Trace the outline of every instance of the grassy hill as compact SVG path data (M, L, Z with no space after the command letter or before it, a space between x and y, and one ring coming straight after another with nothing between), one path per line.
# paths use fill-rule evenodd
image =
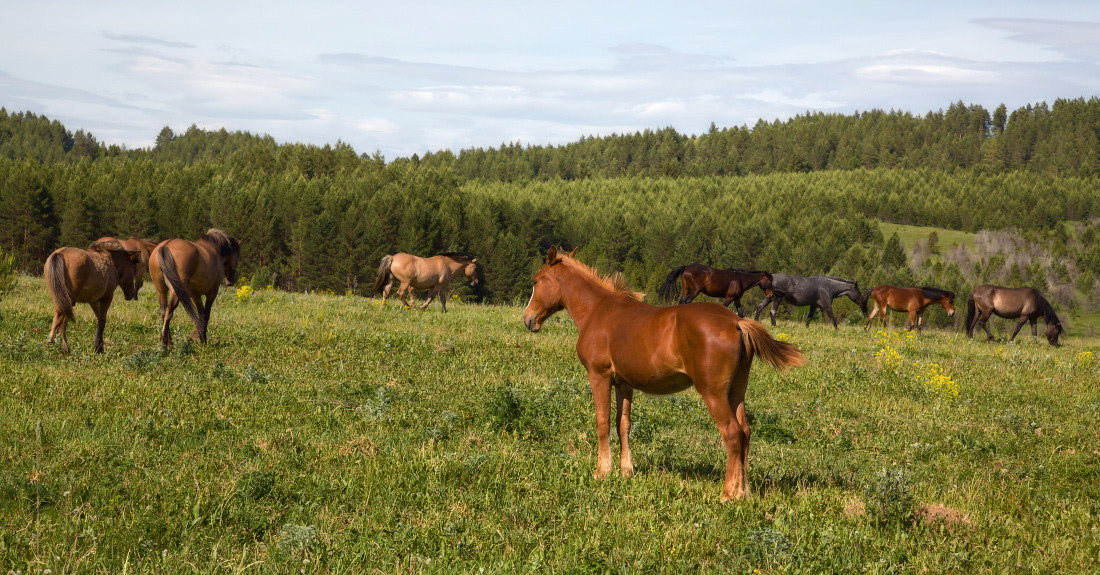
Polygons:
M718 503L725 460L718 434L697 394L637 398L632 436L637 476L594 481L595 429L586 376L575 356L576 327L562 314L533 335L520 324L521 308L453 303L443 315L436 304L423 313L365 298L259 290L244 300L228 289L214 306L209 345L183 343L192 326L182 312L174 320L176 347L160 351L154 293L147 286L137 302L117 301L108 319L105 355L90 354L93 322L85 304L70 331L71 357L45 344L51 313L42 279L22 277L17 289L0 301L0 455L0 569L13 572L282 573L659 572L745 573L900 572L909 573L1096 572L1100 558L1100 454L1095 441L1100 415L1100 339L1069 336L1059 349L1023 337L1015 344L970 342L957 331L930 330L917 335L784 323L770 331L801 346L809 364L782 374L756 362L747 396L753 427L749 473L753 498L726 505Z
M897 232L903 246L908 253L916 243L926 243L931 233L936 232L938 239L938 243L941 252L946 251L955 246L963 246L970 249L974 249L975 245L974 239L976 234L972 233L933 227L889 223L880 221L879 225L884 237L889 238L893 233ZM931 258L939 258L934 253Z

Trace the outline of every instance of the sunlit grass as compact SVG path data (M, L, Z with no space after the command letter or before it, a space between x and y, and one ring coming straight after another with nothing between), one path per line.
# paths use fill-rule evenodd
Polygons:
M108 318L105 355L90 353L94 324L84 304L70 330L71 357L45 344L51 306L40 279L24 278L0 306L0 572L391 572L670 572L745 573L910 572L915 573L1096 572L1098 558L1100 385L1100 339L1068 336L1060 349L1021 335L1014 344L971 341L963 333L930 329L921 334L784 322L770 330L801 347L809 362L784 374L755 363L747 397L753 429L749 470L753 498L723 506L719 501L725 458L717 432L697 394L636 398L632 439L637 476L594 481L595 428L586 375L575 356L576 327L561 313L535 335L522 327L519 308L450 302L448 312L408 310L398 303L329 294L304 295L257 288L246 299L227 289L214 306L207 346L185 342L193 327L185 314L176 314L174 349L159 348L155 293L147 286L137 302L116 301ZM889 347L896 356L892 370L877 356ZM913 513L876 514L875 509L911 509Z

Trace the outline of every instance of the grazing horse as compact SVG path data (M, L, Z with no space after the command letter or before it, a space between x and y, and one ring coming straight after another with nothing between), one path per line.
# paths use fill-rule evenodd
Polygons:
M839 329L832 308L832 301L839 296L848 296L866 314L866 302L856 282L835 276L819 275L804 277L779 273L772 275L772 293L759 304L755 311L755 319L759 320L760 315L767 304L771 303L771 324L775 326L778 307L781 299L796 306L811 306L805 323L808 327L818 308L822 309L832 322L834 329Z
M1030 322L1033 339L1037 336L1037 318L1042 316L1046 324L1045 334L1050 345L1057 346L1059 337L1064 328L1050 303L1034 288L1010 288L991 285L981 285L974 288L968 297L966 325L968 338L973 338L974 326L979 325L987 332L989 342L995 338L986 324L991 314L1010 319L1020 318L1009 340L1013 340L1025 323Z
M63 354L70 354L66 332L68 320L74 318L73 303L88 302L97 319L94 353L104 353L103 335L107 312L113 300L115 288L121 286L126 300L136 299L135 275L140 256L138 252L125 249L118 241L100 241L92 242L87 250L65 246L56 250L47 258L44 268L45 280L54 304L55 311L48 342L53 344L56 334L60 336Z
M682 296L678 303L683 304L689 303L701 293L716 298L724 298L723 305L728 308L731 302L735 302L738 315L744 316L741 299L745 292L758 285L766 296L771 296L772 274L764 271L750 271L731 268L719 270L702 264L691 264L673 269L657 292L661 301L669 301L676 278L682 276Z
M728 456L721 500L739 499L749 494L747 464L750 430L744 403L750 368L754 354L776 368L801 365L806 360L794 345L774 340L761 323L741 318L723 306L709 302L683 306L659 307L643 303L641 294L628 290L620 274L604 277L573 257L575 251L565 254L551 246L545 262L534 276L533 293L523 315L524 326L537 333L546 319L564 308L580 330L576 348L580 362L586 368L596 410L598 461L594 477L603 478L612 470L609 414L611 386L616 392L616 425L620 441L620 472L629 477L634 471L629 445L630 411L634 390L660 395L682 391L692 386L700 393L722 437Z
M405 253L383 256L379 267L374 287L375 292L381 292L383 304L391 292L395 280L401 284L397 294L406 307L410 305L406 297L411 289L430 289L427 299L419 309L424 310L438 296L444 313L446 310L446 289L451 280L457 275L462 274L469 280L472 287L479 284L477 260L476 256L463 252L449 252L428 258L424 258Z
M140 260L138 263L134 278L135 294L139 291L143 285L144 276L147 272L149 259L152 251L157 245L157 243L146 239L141 239L131 238L127 240L123 240L112 237L103 237L95 241L101 242L114 240L118 242L126 249L132 251L138 251L140 254Z
M951 291L930 287L915 287L901 288L889 285L879 285L864 294L865 301L868 297L873 298L875 305L868 319L865 331L869 329L871 322L876 315L881 312L884 329L887 324L887 312L890 308L895 311L908 312L907 330L916 327L919 334L923 323L923 318L917 319L923 310L930 305L938 303L942 305L948 316L953 316L955 294Z
M172 345L170 323L176 307L181 303L195 325L192 337L205 344L207 340L207 331L211 310L221 284L232 285L237 279L236 267L240 257L241 241L231 237L222 230L211 228L207 233L193 242L181 239L172 239L161 242L152 252L149 263L150 276L157 290L162 320L161 343L166 346ZM202 304L202 309L197 309L196 303Z

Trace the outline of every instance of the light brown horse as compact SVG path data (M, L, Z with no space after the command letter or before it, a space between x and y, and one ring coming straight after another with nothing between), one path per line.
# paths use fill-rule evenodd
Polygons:
M430 289L426 300L418 309L423 310L438 296L444 313L446 312L447 286L456 275L462 274L469 280L472 287L479 283L476 256L463 252L449 252L428 258L424 258L405 253L383 256L379 267L374 288L375 293L381 292L383 304L391 292L395 280L401 284L397 294L406 307L410 305L406 297L411 289Z
M135 294L139 292L143 284L144 277L147 271L149 259L152 251L157 246L156 242L145 239L132 238L125 240L107 236L100 238L96 242L112 241L113 240L118 242L126 249L130 251L138 251L140 254L140 260L137 265L134 280L135 290Z
M921 330L924 318L917 318L927 306L937 303L941 304L949 317L954 315L954 304L955 294L951 291L930 287L914 287L902 288L884 284L875 287L864 294L864 302L869 297L873 298L875 305L868 319L865 331L869 329L871 322L876 315L881 313L884 329L887 324L887 311L892 310L908 313L907 329L917 328L918 334Z
M1045 334L1050 345L1057 346L1063 327L1052 306L1035 288L1010 288L991 285L981 285L974 288L968 298L966 325L968 338L972 338L975 327L980 325L988 335L988 340L992 341L994 337L986 324L992 314L1011 319L1020 318L1009 340L1011 342L1026 323L1030 322L1033 339L1037 334L1037 319L1042 316L1046 324Z
M74 318L73 304L79 302L89 303L97 320L94 353L104 353L103 335L107 312L113 300L115 288L121 286L126 300L135 299L137 291L134 284L137 265L140 259L139 252L127 250L118 241L95 241L85 250L69 247L58 248L48 257L44 266L44 274L47 286L54 304L55 311L48 342L52 344L56 335L60 336L63 354L70 354L66 333L68 320Z
M181 239L172 239L161 242L152 252L149 263L150 276L157 290L162 320L161 343L166 346L171 345L170 321L177 306L181 304L196 326L192 336L201 343L207 342L207 331L211 310L221 284L232 285L237 279L236 267L239 260L241 241L231 237L222 230L211 228L207 233L193 242ZM202 304L202 310L197 309L196 303Z
M744 294L753 287L759 286L767 298L772 296L772 273L764 271L751 271L733 268L717 269L701 264L690 264L672 270L658 291L659 298L663 301L669 301L677 277L682 275L682 296L678 303L683 304L689 303L700 294L723 299L723 305L728 308L731 303L735 303L738 315L745 316L741 301Z
M642 294L628 290L620 274L605 278L573 257L551 247L544 263L534 277L533 293L523 315L523 322L532 333L540 330L544 320L564 308L578 327L577 355L587 371L596 411L598 449L597 478L605 477L612 469L610 445L610 388L616 390L616 419L620 445L620 472L629 477L634 472L629 444L630 410L634 390L660 395L675 393L694 386L702 397L721 434L728 456L721 500L739 499L749 494L747 461L750 433L744 402L753 355L759 355L775 368L801 365L806 360L794 345L774 340L761 323L741 318L720 304L710 302L668 307L652 306L641 301Z

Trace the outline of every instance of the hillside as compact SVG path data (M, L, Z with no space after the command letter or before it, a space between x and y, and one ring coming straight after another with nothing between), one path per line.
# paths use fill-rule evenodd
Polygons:
M0 451L8 464L0 477L0 568L20 572L192 572L198 565L213 571L326 573L368 570L437 573L544 571L840 572L874 570L886 556L891 566L912 573L1001 573L1005 564L1039 572L1095 573L1100 542L1091 531L1100 497L1095 431L1100 415L1100 389L1083 383L1099 378L1100 339L1073 337L1058 349L1023 338L1016 345L972 343L957 331L930 329L920 336L783 323L771 333L796 343L808 357L808 366L782 374L755 364L747 398L753 427L749 473L753 498L724 506L718 502L724 460L718 435L696 393L636 398L632 434L636 477L593 481L595 430L585 375L575 356L576 327L565 317L551 319L538 335L525 331L518 307L451 304L449 313L413 312L365 298L258 290L246 299L227 289L214 307L209 346L181 343L169 351L158 350L155 296L147 286L137 302L116 301L106 329L107 354L90 354L93 323L84 304L71 331L72 356L44 344L51 315L42 279L22 277L17 290L0 301L0 370L10 375L0 398ZM174 336L182 343L192 326L179 313Z

